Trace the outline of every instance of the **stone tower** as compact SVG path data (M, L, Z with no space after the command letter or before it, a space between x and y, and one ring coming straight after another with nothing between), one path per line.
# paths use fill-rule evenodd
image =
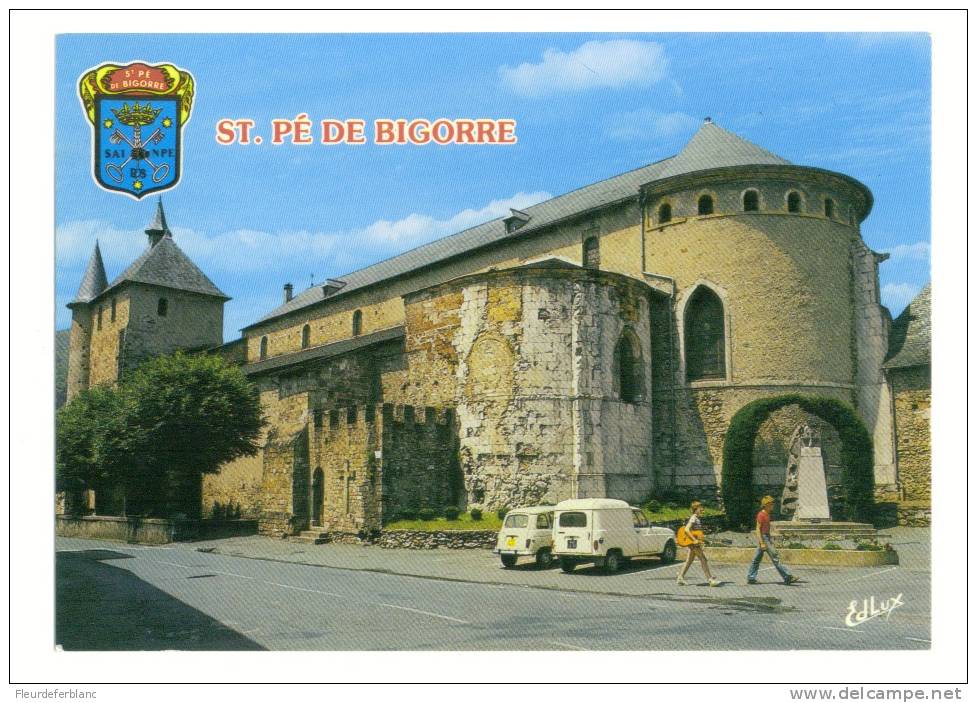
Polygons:
M67 400L94 384L115 383L123 372L134 367L147 358L180 350L197 350L221 345L223 337L223 306L228 299L186 255L174 241L160 200L157 205L153 221L145 231L149 241L146 251L111 283L107 283L101 252L97 242L75 299L68 306L72 312L67 388Z
M672 346L673 374L670 392L660 394L660 417L674 417L673 462L676 483L702 487L718 482L724 435L735 412L753 399L790 393L832 397L855 406L875 434L877 483L891 482L891 438L884 437L889 403L880 394L879 368L886 345L887 328L877 293L877 256L862 241L859 226L872 208L872 195L864 185L843 174L794 164L707 121L683 150L669 161L656 180L643 186L646 270L671 278L674 287L671 340L663 339L661 348Z

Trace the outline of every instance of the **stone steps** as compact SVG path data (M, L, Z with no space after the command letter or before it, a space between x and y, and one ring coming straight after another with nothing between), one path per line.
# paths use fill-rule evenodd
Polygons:
M837 522L807 523L803 522L774 521L771 525L771 535L775 537L817 539L833 538L848 539L866 538L871 539L881 536L873 525L867 523Z
M290 536L287 541L300 543L317 545L329 542L328 533L320 530L303 530L298 535Z

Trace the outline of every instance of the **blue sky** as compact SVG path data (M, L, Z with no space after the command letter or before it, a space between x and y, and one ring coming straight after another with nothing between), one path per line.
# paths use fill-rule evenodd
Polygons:
M98 189L90 177L91 135L77 96L77 78L88 68L109 61L171 62L194 73L198 91L190 121L184 130L184 168L181 183L162 197L176 241L232 300L225 307L225 340L278 305L286 280L301 288L342 274L518 208L675 154L708 115L722 126L794 162L843 172L864 182L875 194L875 207L862 229L868 246L892 255L881 267L882 298L896 316L929 278L930 220L930 43L925 34L737 34L173 35L60 35L57 44L56 186L57 328L68 327L71 313L64 307L74 296L95 240L99 239L110 281L144 249L154 198L138 201ZM305 112L314 118L485 117L517 119L519 143L513 146L272 146L269 120ZM215 124L221 117L253 118L266 142L260 146L220 146L214 140Z

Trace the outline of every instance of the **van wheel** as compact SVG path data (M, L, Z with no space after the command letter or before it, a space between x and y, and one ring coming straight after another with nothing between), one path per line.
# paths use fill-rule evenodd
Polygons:
M660 559L662 563L670 563L674 561L676 557L676 545L673 540L669 540L666 544L661 555Z
M575 570L576 562L570 559L560 558L560 567L564 573L571 573Z
M517 555L506 554L501 555L501 560L503 567L508 568L515 566L517 559Z
M620 569L622 562L622 557L620 553L616 551L609 551L604 560L604 570L608 573L612 573L616 572Z
M537 567L541 569L547 569L551 567L553 563L553 557L550 550L545 548L538 551L535 558Z

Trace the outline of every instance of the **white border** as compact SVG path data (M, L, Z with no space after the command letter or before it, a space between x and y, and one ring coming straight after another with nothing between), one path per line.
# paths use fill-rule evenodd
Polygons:
M10 398L16 410L11 428L11 560L11 679L22 681L204 681L231 678L243 681L334 680L363 681L479 681L520 678L610 681L677 679L792 681L799 678L832 680L959 681L964 675L966 579L962 550L966 513L961 486L968 468L964 451L966 392L959 378L966 364L961 289L967 279L962 251L967 231L961 204L966 202L965 96L966 16L929 10L909 12L772 11L644 12L374 12L349 11L328 14L269 11L256 15L245 11L185 13L153 8L153 32L308 31L334 32L529 31L929 31L933 39L933 326L935 331L933 407L935 535L934 546L933 650L927 652L847 653L671 653L299 653L222 654L198 653L66 654L53 651L52 482L53 314L53 192L30 179L11 179L11 304L8 330L14 329L16 344L11 352ZM55 33L120 31L119 17L126 7L102 11L12 12L10 93L20 108L11 115L10 134L53 133ZM18 139L9 144L13 173L54 161L53 141ZM675 694L729 698L765 696L752 685L721 690L674 688ZM234 687L199 692L220 699L263 700L272 692L260 687ZM183 693L169 687L139 688L140 700L168 700ZM99 699L130 699L135 690L99 687ZM520 693L483 689L462 694L479 700ZM548 698L563 693L534 687L520 692ZM379 695L402 696L401 689L383 689Z

